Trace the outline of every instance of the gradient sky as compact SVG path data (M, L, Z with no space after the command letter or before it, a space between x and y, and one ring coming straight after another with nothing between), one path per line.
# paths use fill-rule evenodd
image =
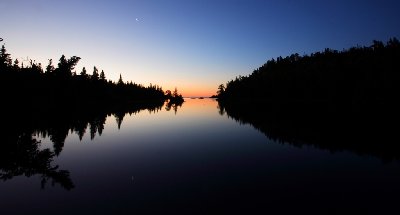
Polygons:
M370 45L374 39L386 42L391 37L400 38L400 1L396 0L334 0L203 0L133 0L129 1L117 0L0 0L0 36L13 59L18 57L20 61L28 57L47 66L47 59L52 58L56 65L62 53L69 57L75 55L82 58L76 69L78 73L84 65L91 75L94 65L106 73L107 78L116 81L121 73L124 81L130 80L147 86L149 83L161 85L164 90L176 88L185 96L208 96L215 94L218 85L234 78L239 75L247 75L270 59L295 53L304 54L322 50L327 47L339 50L358 45Z

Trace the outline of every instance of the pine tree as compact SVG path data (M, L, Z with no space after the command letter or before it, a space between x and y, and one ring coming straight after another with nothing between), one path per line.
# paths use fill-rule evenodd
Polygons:
M105 81L106 79L104 71L102 70L100 74L100 80Z
M4 45L2 45L2 47L0 51L0 68L5 67L3 68L8 67L12 65L12 60L10 56L11 55L7 53L7 50L6 50Z
M19 63L18 59L15 59L13 67L14 70L16 71L20 70Z
M119 85L123 85L124 83L122 77L121 73L119 79L117 83Z
M98 70L95 65L94 68L92 76L91 75L92 80L98 80L99 79L99 75Z

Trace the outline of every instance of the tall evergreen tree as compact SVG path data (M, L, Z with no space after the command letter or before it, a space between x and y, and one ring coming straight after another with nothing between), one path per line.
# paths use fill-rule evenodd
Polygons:
M120 85L124 85L123 78L122 80L122 76L121 73L117 84Z
M92 77L91 75L92 80L96 80L95 81L99 79L99 75L98 70L95 65L93 71Z
M106 79L104 71L102 70L100 74L100 80L105 81Z
M0 68L5 68L11 66L12 62L12 60L10 56L10 54L8 54L6 49L4 45L2 45L2 48L0 50Z

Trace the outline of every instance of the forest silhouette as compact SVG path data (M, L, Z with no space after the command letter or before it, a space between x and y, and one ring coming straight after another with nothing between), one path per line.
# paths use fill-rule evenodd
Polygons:
M370 47L354 47L347 50L339 51L330 49L302 56L295 54L282 58L272 59L248 76L241 76L218 87L217 96L219 102L220 114L226 113L231 117L242 123L249 123L273 139L297 145L311 144L317 147L337 151L348 150L361 154L374 155L386 160L400 157L400 146L395 143L397 131L397 123L400 118L398 111L400 107L398 100L400 89L400 43L396 38L392 38L385 44L379 41L374 41Z
M68 111L79 111L83 109L110 109L123 108L130 105L135 105L139 103L149 104L167 100L171 103L181 104L185 101L176 88L173 94L164 91L160 86L151 84L146 87L140 84L129 82L124 82L121 74L117 83L107 79L104 71L99 72L98 68L94 66L92 74L89 74L84 66L79 74L74 70L81 57L73 56L68 59L62 54L56 68L50 58L48 64L44 69L41 63L30 60L29 65L25 65L16 59L13 61L3 44L0 53L0 79L2 82L0 89L3 93L2 97L4 106L11 110L18 109L23 112L29 109L29 111L57 110Z

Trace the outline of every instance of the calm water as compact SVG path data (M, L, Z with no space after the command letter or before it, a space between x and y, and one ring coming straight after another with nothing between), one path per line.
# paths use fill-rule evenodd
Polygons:
M367 214L398 212L397 206L400 201L400 161L385 162L372 156L360 156L347 151L333 153L306 145L296 146L289 144L275 142L248 124L241 124L224 114L219 113L217 101L210 99L186 99L185 103L175 112L173 108L168 111L164 107L157 111L142 111L132 115L126 114L119 127L115 116L107 116L101 135L95 134L93 140L88 129L81 141L75 132L70 132L59 155L54 157L49 166L58 167L57 171L65 170L64 178L45 171L50 176L48 182L41 186L43 174L29 174L29 170L21 170L21 173L0 181L0 214L76 214L81 213L102 214L145 214L149 213L164 214L196 214L221 213L264 214L268 212L301 212L321 214ZM38 133L35 138L41 141L38 150L53 149L53 143L50 138ZM4 176L5 172L4 167L0 172Z

